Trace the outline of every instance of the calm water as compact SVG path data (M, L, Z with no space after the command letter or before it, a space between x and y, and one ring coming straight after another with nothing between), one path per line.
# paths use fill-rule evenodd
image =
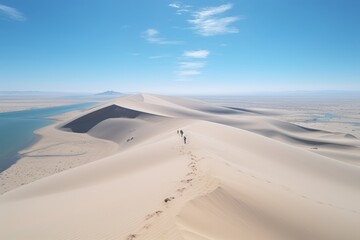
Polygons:
M18 152L35 142L36 138L33 132L38 129L52 123L52 120L46 118L48 117L58 115L67 112L87 108L97 104L92 102L84 103L65 106L46 108L4 113L0 113L0 172L6 169L16 162L19 158Z

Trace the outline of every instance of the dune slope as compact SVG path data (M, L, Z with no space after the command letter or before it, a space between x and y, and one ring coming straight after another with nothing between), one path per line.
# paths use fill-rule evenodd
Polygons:
M360 193L359 140L342 134L309 129L271 118L263 114L239 109L232 109L187 99L144 94L124 97L98 108L89 110L77 118L69 120L61 125L73 131L112 141L119 146L116 153L93 162L50 176L15 189L0 196L0 239L128 239L184 239L188 240L245 239L267 240L312 239L317 240L360 239ZM186 145L176 132L183 128L188 140Z
M71 131L79 133L85 133L89 131L93 127L99 123L107 119L112 118L128 118L132 119L152 115L147 113L141 112L135 110L129 109L115 105L111 105L95 111L94 111L83 116L63 126L63 128L67 128L71 129Z

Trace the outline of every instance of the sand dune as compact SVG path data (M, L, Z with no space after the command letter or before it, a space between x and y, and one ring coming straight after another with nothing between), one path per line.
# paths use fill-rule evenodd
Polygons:
M265 112L255 112L244 109L232 109L189 99L143 94L123 97L92 109L52 127L54 132L73 131L64 133L68 136L85 136L111 142L117 146L117 150L111 150L108 155L99 159L19 187L0 196L0 239L8 239L185 239L190 240L239 239L273 240L306 239L317 240L360 239L360 167L360 141L353 136L305 128L269 117ZM177 129L184 129L189 142L185 145L177 133Z
M107 119L112 118L128 118L132 119L136 118L140 119L148 117L153 115L147 113L134 110L118 106L114 104L109 106L105 107L87 114L63 126L63 128L69 128L72 132L83 133L87 132L96 125L101 122Z

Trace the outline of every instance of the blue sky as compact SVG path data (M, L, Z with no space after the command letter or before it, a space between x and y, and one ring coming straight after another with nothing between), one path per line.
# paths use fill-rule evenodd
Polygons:
M199 1L131 0L126 1L34 0L28 1L18 0L0 1L0 90L23 90L93 92L112 90L124 92L141 92L193 94L199 93L228 94L257 91L330 90L360 90L360 1L354 0L248 0L226 1L217 0Z

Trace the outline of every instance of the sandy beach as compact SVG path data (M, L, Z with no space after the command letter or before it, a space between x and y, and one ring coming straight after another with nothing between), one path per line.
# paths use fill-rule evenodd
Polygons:
M360 239L360 140L349 132L322 130L297 125L279 118L271 112L221 106L193 99L145 94L126 96L100 104L88 110L69 113L57 117L55 124L40 129L35 133L41 137L37 143L21 152L22 159L0 174L0 239L34 240L79 239L89 240L122 239L126 240L157 239L184 239L189 240L236 239L273 240L306 239L317 240ZM187 142L176 132L184 130Z

